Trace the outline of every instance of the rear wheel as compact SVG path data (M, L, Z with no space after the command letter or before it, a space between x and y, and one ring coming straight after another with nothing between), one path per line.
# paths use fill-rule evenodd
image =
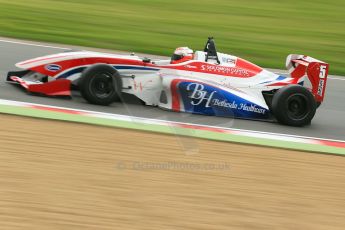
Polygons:
M120 101L121 92L122 86L122 82L119 73L112 67L108 65L102 64L98 64L89 67L83 72L78 84L81 94L89 103L100 105L108 105L116 101Z
M301 86L297 85L290 85L280 89L274 94L272 102L272 107L273 113L278 121L283 124L293 126L303 126L309 124L313 118L315 114L317 106L315 99L311 92L305 88Z

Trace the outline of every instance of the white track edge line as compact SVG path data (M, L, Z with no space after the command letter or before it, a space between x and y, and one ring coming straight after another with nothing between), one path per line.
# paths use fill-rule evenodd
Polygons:
M31 46L33 46L47 48L59 49L66 50L70 50L70 48L68 48L53 46L47 45L37 44L25 42L16 41L6 40L0 39L0 42L8 43L17 44Z
M284 137L300 138L305 139L313 140L328 141L345 143L345 140L342 140L323 138L307 136L296 135L280 133L267 132L263 131L251 130L235 128L229 128L217 126L213 126L193 123L189 123L173 121L164 120L148 118L132 116L119 114L116 114L100 112L88 110L76 109L65 107L54 106L41 104L32 103L17 101L10 100L0 99L0 103L2 101L12 103L41 106L59 109L63 109L82 112L94 114L97 114L111 116L116 116L120 117L131 118L139 120L144 120L156 122L171 123L183 125L191 125L205 127L210 128L221 129L231 131L245 132L261 134L272 135L276 135Z

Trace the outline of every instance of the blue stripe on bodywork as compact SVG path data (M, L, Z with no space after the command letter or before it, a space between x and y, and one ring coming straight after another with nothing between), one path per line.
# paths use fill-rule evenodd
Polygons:
M147 67L129 66L125 66L117 65L112 67L116 68L114 69L123 70L141 70L154 71L158 71L159 69ZM64 78L68 78L68 77L78 73L80 73L85 69L88 67L79 67L66 72L63 74L57 77L56 79Z
M63 74L57 77L57 79L64 78L66 78L70 76L81 72L85 69L87 68L85 67L78 67L80 68L76 68L66 72Z
M141 70L156 71L160 70L156 68L145 67L131 66L127 66L115 65L117 66L113 66L117 69L126 69Z
M279 75L281 76L277 76L279 77L273 80L268 81L260 83L261 84L265 84L270 83L276 81L281 81L286 79L288 77L283 76Z
M276 81L280 81L286 79L288 77L282 76L280 75L276 80Z

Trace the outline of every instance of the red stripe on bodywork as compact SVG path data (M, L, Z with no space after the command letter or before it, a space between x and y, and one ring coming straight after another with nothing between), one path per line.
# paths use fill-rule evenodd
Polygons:
M172 99L172 110L175 111L179 112L180 110L180 98L178 90L178 83L182 81L181 79L173 79L170 86L171 87Z
M274 83L267 86L285 86L291 84L287 82L276 82L278 83Z
M235 66L220 65L209 63L197 61L182 63L178 65L166 65L162 66L151 63L146 63L141 60L125 59L121 58L103 57L91 57L85 58L71 59L60 61L55 61L54 63L54 58L59 58L65 56L55 57L47 57L40 59L30 60L27 62L19 63L23 65L36 62L36 61L51 60L50 64L55 64L61 66L61 70L57 71L50 71L45 68L46 64L37 66L30 68L32 70L43 74L49 76L56 76L64 71L71 68L99 63L109 64L116 65L133 65L147 67L151 67L163 69L173 69L180 70L225 76L241 78L249 78L255 76L263 70L262 68L254 64L244 60L240 58L238 58Z
M231 67L231 66L220 65L209 63L197 61L184 63L180 65L167 66L163 66L147 65L150 66L157 67L161 68L181 70L201 73L218 75L231 77L244 78L248 78L253 77L260 73L263 69L260 67L253 64L242 59L238 58L236 66Z
M294 84L298 84L299 78L292 78L288 81L281 82L277 82L266 86L284 86Z
M52 63L61 66L61 70L57 71L50 71L45 68L47 64L37 66L32 68L30 68L30 70L41 73L48 76L56 76L63 72L67 70L75 67L82 66L90 65L98 63L117 65L117 64L124 65L129 65L146 66L146 63L143 62L138 60L121 59L119 58L97 57L95 58L91 57L89 58L84 58L68 60L54 62L50 62Z
M71 81L66 79L60 79L58 80L49 82L41 84L34 84L28 85L27 91L34 93L38 93L43 94L49 96L70 96L71 94Z

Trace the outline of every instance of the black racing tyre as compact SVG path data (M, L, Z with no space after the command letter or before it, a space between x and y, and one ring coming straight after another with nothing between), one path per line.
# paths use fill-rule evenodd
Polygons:
M311 92L307 89L299 85L289 85L280 89L274 94L272 102L272 111L277 120L281 123L286 125L293 126L303 126L309 124L313 118L315 114L317 106L315 99Z
M104 105L108 105L116 101L120 101L121 95L122 85L122 81L120 76L117 70L110 66L105 64L97 64L91 66L84 70L78 84L79 89L83 98L87 100L90 104Z
M321 103L322 102L317 102L316 105L317 105L317 109L320 107Z

